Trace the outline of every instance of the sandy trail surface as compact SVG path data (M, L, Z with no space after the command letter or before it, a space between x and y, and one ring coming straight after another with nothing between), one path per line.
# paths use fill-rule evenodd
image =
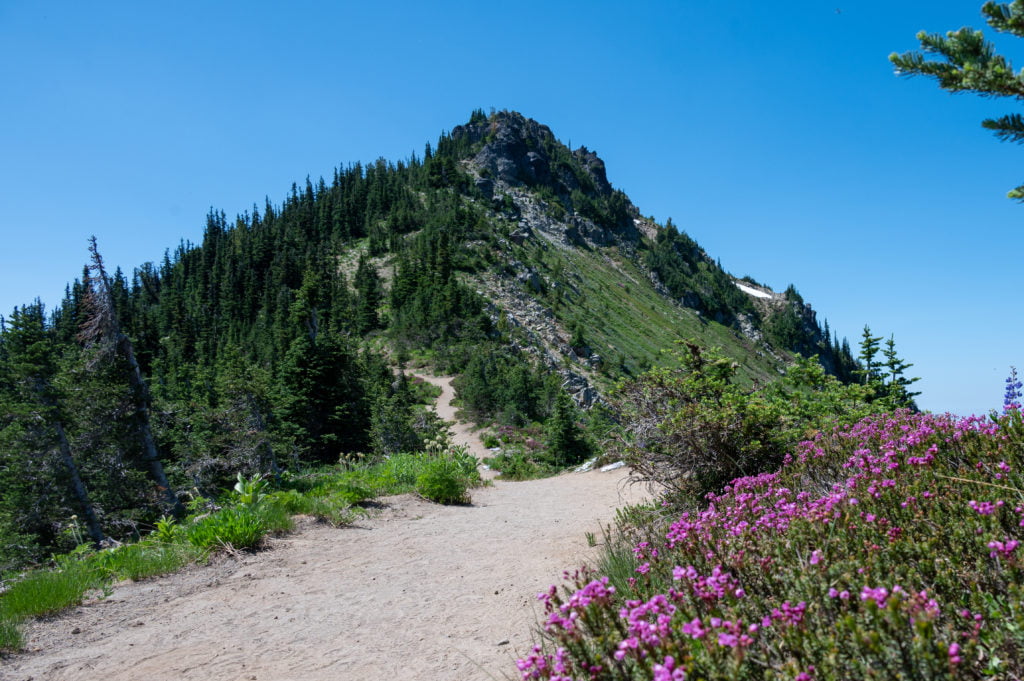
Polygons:
M271 540L265 552L218 557L213 563L158 579L116 585L110 597L85 604L57 618L33 623L27 631L27 652L0 662L0 678L25 681L94 680L375 680L459 681L518 677L513 659L530 650L538 617L536 594L559 580L562 571L594 559L597 549L588 548L584 532L599 532L618 506L641 499L641 490L625 486L625 468L606 473L592 472L519 483L496 481L492 487L474 490L472 506L444 507L407 495L382 499L383 509L351 528L336 529L305 520L293 535ZM450 380L431 378L446 390L437 404L440 416L452 419ZM455 439L480 454L485 451L468 426L458 425Z

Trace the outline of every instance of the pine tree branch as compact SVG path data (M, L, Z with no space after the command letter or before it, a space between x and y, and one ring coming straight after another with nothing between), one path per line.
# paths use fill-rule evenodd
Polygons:
M995 30L1024 38L1024 1L1016 0L1009 4L993 2L986 2L981 11L987 18L987 23Z
M1010 114L997 119L987 119L981 123L983 127L993 131L997 138L1005 142L1024 143L1024 117L1019 114Z

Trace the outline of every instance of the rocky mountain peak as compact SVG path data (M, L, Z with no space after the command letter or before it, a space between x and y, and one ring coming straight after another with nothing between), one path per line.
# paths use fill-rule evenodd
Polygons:
M605 165L596 153L584 147L571 151L556 139L550 128L517 112L503 111L493 113L488 117L478 113L465 125L458 126L451 131L453 140L464 141L475 152L470 161L481 174L509 186L548 187L558 196L570 197L574 190L595 198L609 196L614 192L607 179Z

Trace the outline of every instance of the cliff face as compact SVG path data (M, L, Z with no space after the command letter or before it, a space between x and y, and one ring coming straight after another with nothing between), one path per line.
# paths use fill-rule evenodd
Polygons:
M607 179L604 162L593 152L584 147L571 151L559 142L548 127L514 112L499 112L484 120L476 120L452 130L452 139L465 139L477 150L471 162L483 175L510 186L549 187L557 195L571 196L573 190L596 197L611 197L613 190Z

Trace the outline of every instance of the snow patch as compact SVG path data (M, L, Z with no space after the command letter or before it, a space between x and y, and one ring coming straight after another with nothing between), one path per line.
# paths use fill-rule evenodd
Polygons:
M771 294L745 285L737 282L735 285L741 290L749 295L759 298L769 299L773 297Z

